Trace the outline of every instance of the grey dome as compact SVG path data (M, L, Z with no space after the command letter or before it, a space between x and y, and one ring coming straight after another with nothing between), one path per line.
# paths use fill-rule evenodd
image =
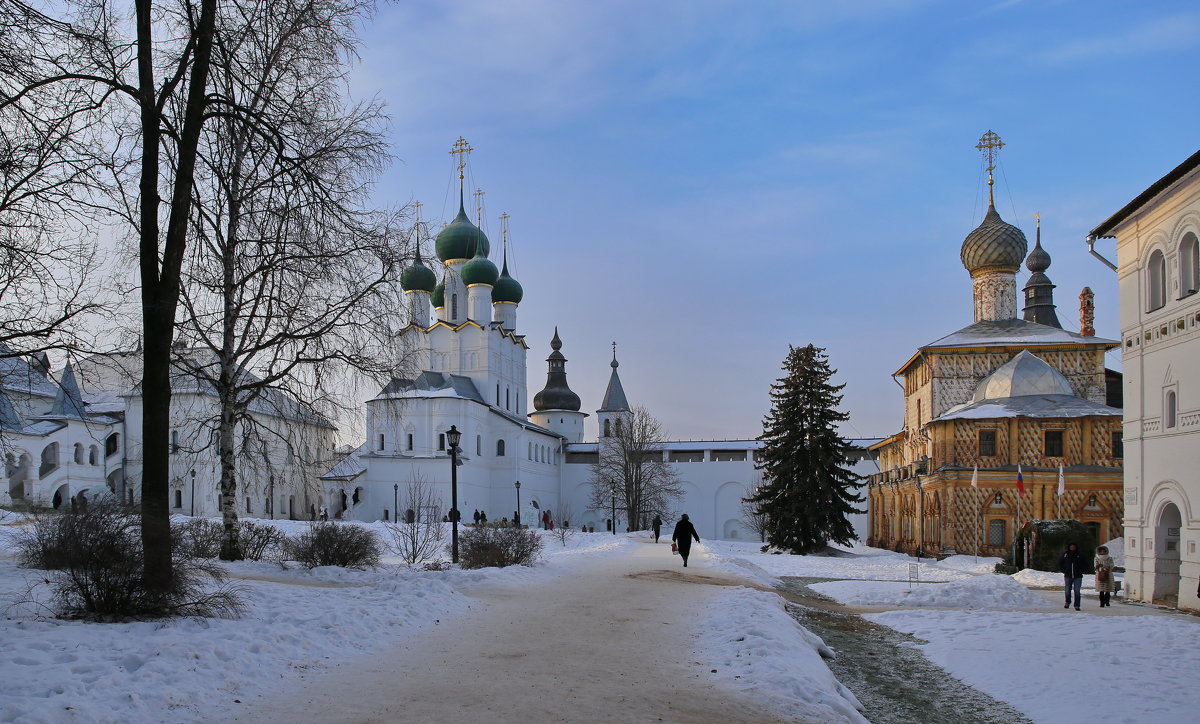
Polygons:
M1044 361L1025 349L981 381L975 390L972 401L977 402L987 399L998 399L1034 395L1059 395L1076 396L1066 378Z
M994 268L1016 272L1025 258L1027 250L1027 240L1020 229L1003 221L993 205L989 204L988 210L981 224L967 235L962 245L960 256L963 265L971 274L989 268Z

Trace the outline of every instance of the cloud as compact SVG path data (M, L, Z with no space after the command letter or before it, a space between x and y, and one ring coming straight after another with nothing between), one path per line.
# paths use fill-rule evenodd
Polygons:
M1123 57L1170 52L1196 47L1200 42L1200 15L1193 13L1184 13L1168 17L1154 19L1131 25L1113 33L1067 42L1035 54L1034 59L1045 64L1057 65L1076 64L1097 59Z

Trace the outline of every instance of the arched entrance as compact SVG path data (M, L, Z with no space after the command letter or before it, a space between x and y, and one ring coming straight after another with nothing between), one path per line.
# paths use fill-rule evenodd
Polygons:
M1167 503L1160 512L1155 529L1154 551L1155 555L1155 576L1153 601L1173 606L1177 606L1180 581L1180 548L1181 514L1175 503Z

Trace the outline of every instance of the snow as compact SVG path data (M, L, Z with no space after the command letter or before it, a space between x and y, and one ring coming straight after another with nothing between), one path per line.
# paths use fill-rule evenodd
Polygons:
M1035 721L1065 724L1099 721L1121 723L1196 721L1200 698L1193 676L1200 664L1200 627L1193 621L1164 616L1125 616L1103 617L1072 613L1045 614L1016 612L892 611L867 615L866 618L930 642L920 647L930 659L967 683L1014 706Z
M788 717L810 722L863 723L867 721L859 712L861 705L855 695L835 678L822 657L833 658L834 652L817 636L798 624L784 609L783 600L777 594L735 586L724 591L714 604L707 607L699 617L697 640L704 654L704 663L715 672L711 675L748 694L755 700Z
M1009 576L999 575L981 575L973 578L946 583L932 583L912 585L905 583L869 581L837 581L810 585L811 589L835 599L844 604L855 606L891 606L997 610L1053 607L1044 597L1028 589Z
M907 555L857 544L852 547L833 547L845 554L840 556L773 554L761 554L760 549L762 544L725 541L705 541L705 545L714 553L725 558L745 558L773 576L815 577L824 578L908 581L910 564L918 564L918 578L923 581L950 581L968 578L978 572L991 572L999 558L980 557L977 565L973 556L956 556L941 562L926 558L920 561Z

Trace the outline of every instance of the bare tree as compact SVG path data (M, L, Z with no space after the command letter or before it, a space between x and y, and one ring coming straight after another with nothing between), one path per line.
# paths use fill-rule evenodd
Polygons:
M573 515L573 510L571 505L565 501L560 501L554 510L553 514L557 523L552 533L562 544L565 547L570 539L573 538L575 531L570 525L570 521Z
M643 406L637 406L621 418L612 435L601 439L599 447L599 459L592 467L590 507L597 510L608 510L614 493L621 510L625 512L630 530L648 529L651 519L656 515L667 518L673 510L673 503L683 496L683 489L675 470L662 458L667 436L661 425Z
M442 500L436 497L433 487L422 478L415 476L407 483L402 501L405 512L396 511L395 522L386 527L391 536L395 553L410 565L434 559L442 552L445 530L437 513L443 506Z
M225 5L214 52L213 88L237 110L223 114L207 127L201 139L191 246L182 286L183 334L210 354L187 370L213 389L220 403L213 423L220 462L220 504L226 529L220 557L239 560L237 442L281 433L258 424L253 412L267 403L292 404L303 422L304 410L334 407L348 366L384 379L394 372L397 356L383 349L393 337L400 293L397 282L404 254L394 223L363 208L371 184L388 159L382 132L384 118L379 103L351 105L345 101L346 57L355 51L354 27L371 6L357 0L234 0ZM288 437L297 428L287 427L280 442L293 457L311 446Z
M742 519L746 524L749 529L759 536L761 542L765 543L768 526L767 518L765 513L759 511L757 504L752 502L747 499L742 499L741 504Z

